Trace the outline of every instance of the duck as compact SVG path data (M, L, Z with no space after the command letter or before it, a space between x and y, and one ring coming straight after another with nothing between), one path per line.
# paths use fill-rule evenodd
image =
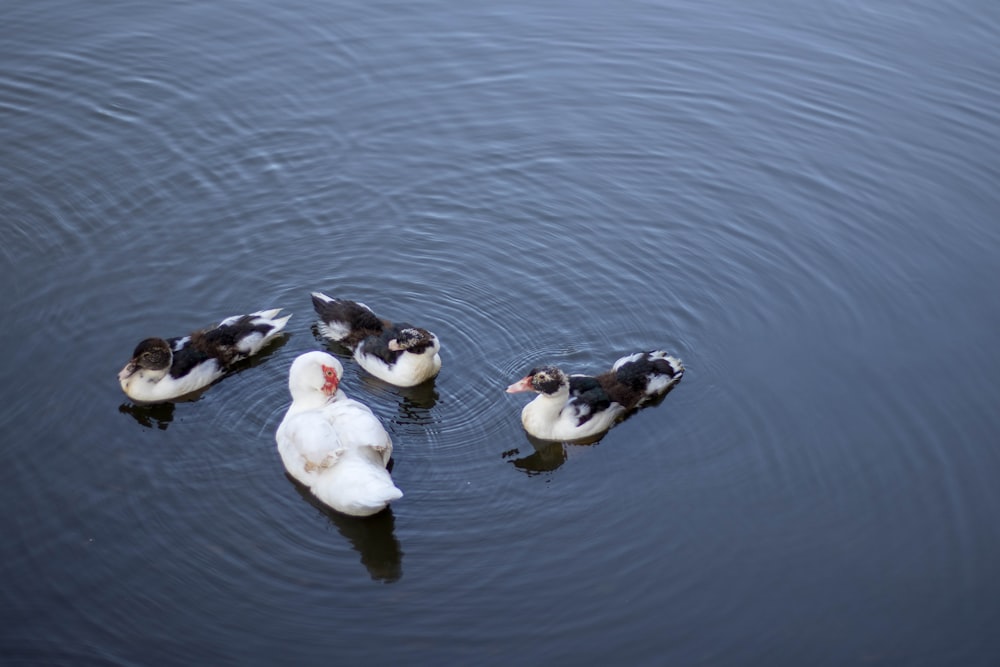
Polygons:
M322 335L349 348L355 360L365 371L385 382L400 387L412 387L423 383L437 375L441 369L440 343L436 335L427 330L404 322L396 323L380 318L366 305L359 302L331 297L321 292L313 292L311 296L314 307L320 319L319 330Z
M589 439L602 435L623 417L642 406L663 396L681 380L685 370L681 360L661 350L654 350L629 354L617 360L610 370L597 376L579 375L568 375L558 367L551 365L533 368L526 376L507 387L506 393L535 392L539 395L522 409L521 420L525 431L535 438L552 441L576 441Z
M165 338L153 337L144 339L134 349L132 357L118 375L121 388L129 398L140 403L155 403L173 400L206 387L227 373L238 362L257 354L283 330L292 315L278 316L282 309L278 308L228 317L216 324L196 331L182 337Z
M276 431L277 448L285 468L291 477L308 488L324 504L341 513L363 517L378 513L404 494L395 485L387 468L393 449L391 438L379 420L366 405L347 396L340 385L344 369L337 358L323 351L311 351L298 356L290 366L288 386L293 400Z

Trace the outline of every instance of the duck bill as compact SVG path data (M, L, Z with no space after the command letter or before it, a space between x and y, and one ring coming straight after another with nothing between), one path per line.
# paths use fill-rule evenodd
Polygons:
M530 391L534 391L531 382L531 376L527 376L507 387L506 393L518 393Z
M138 369L136 362L132 360L119 372L118 377L119 381L123 382L132 376Z

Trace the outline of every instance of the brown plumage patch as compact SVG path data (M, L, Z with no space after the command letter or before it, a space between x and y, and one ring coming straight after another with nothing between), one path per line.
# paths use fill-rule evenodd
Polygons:
M256 332L265 336L273 329L272 325L264 322L254 323L256 316L244 315L232 323L194 332L183 346L173 351L173 362L170 369L170 375L175 378L183 376L196 366L210 359L216 359L221 370L245 358L246 354L238 349L239 341ZM171 349L182 338L174 338L169 341Z
M599 375L598 380L613 400L630 410L636 407L645 399L650 398L647 392L651 378L658 376L675 377L675 370L667 360L660 358L651 358L648 354L638 359L622 364L617 371L612 370Z
M612 401L617 403L628 409L634 408L641 400L644 396L644 392L645 384L638 388L635 383L621 382L613 371L609 371L597 377L598 382Z
M147 338L139 343L136 347L133 353L133 359L138 367L153 370L161 370L167 368L171 362L171 352L169 343L163 339L159 338Z

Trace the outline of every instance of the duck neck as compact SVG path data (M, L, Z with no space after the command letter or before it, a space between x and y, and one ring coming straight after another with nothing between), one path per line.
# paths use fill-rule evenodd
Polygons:
M529 421L540 425L550 424L558 419L562 410L568 399L568 392L562 391L553 394L540 394L532 401L527 404L522 412L522 420L526 425Z
M293 400L292 405L288 410L296 412L302 412L310 410L320 409L337 398L340 394L339 390L332 396L328 396L318 391L312 391L293 395Z

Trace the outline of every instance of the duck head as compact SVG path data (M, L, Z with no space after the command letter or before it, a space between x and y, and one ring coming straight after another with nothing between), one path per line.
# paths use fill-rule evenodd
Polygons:
M132 358L118 374L118 378L123 387L127 384L130 378L137 373L141 376L155 382L164 376L170 368L172 361L172 351L167 341L161 338L147 338L139 343L135 349Z
M437 351L440 347L436 336L425 329L407 326L396 331L396 335L388 341L387 345L390 351L408 351L414 353L419 354L430 348Z
M562 391L568 390L569 384L568 376L559 368L552 366L533 368L525 377L507 387L506 393L517 393L529 391L533 391L543 395L552 396L556 395Z
M333 356L327 353L319 351L313 351L299 356L293 362L289 372L289 389L294 402L301 399L312 400L320 397L324 402L337 393L343 372L342 364Z

